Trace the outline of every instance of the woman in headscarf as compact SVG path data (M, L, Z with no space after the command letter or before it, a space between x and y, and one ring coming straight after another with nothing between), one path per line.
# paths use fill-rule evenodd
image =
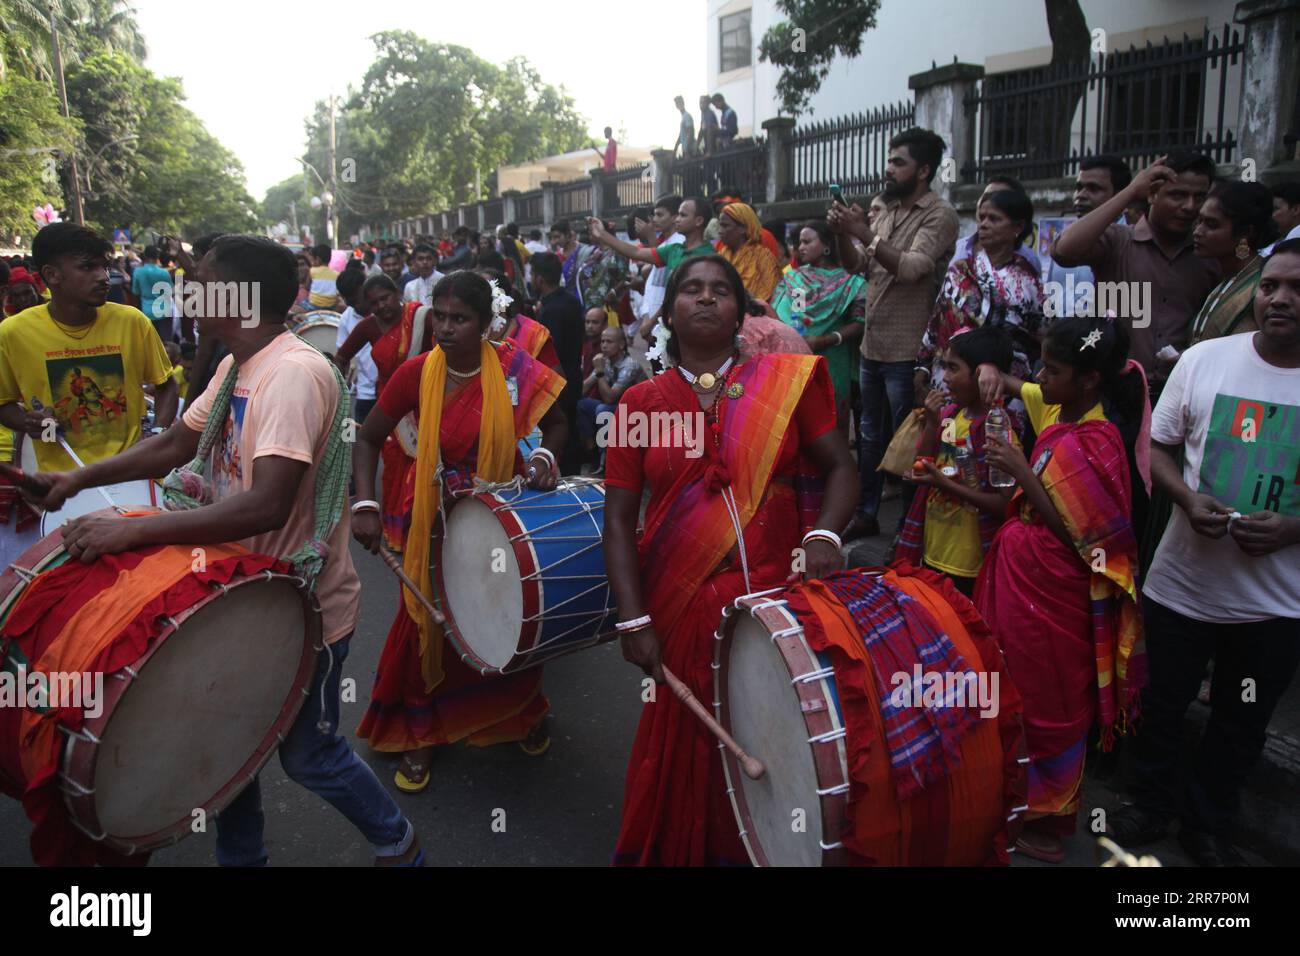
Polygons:
M797 251L800 267L786 271L776 289L772 305L780 319L803 336L813 352L825 356L835 391L838 423L842 431L847 431L851 387L855 376L855 352L864 330L866 281L862 276L849 274L839 263L837 248L826 222L814 220L804 224L800 231Z
M748 295L754 299L770 302L781 277L781 263L764 243L762 226L755 211L746 203L734 202L724 206L719 216L719 239L716 245L719 254L734 266L742 278Z

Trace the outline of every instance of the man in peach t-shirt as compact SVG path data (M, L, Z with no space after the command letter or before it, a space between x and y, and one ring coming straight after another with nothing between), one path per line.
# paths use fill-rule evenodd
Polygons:
M201 335L218 335L230 351L203 392L186 411L182 425L82 470L41 475L52 487L42 504L52 508L84 488L161 475L192 460L217 394L231 367L238 369L235 387L221 435L209 455L204 475L212 491L212 505L128 520L91 514L64 527L64 542L71 556L89 563L99 556L160 544L210 544L235 541L256 552L285 557L313 538L316 472L326 447L341 392L328 359L285 329L285 317L298 295L297 269L292 253L272 240L251 236L225 236L217 240L197 268L198 282L239 282L257 291L260 313L252 317L205 315L198 318ZM339 809L366 836L382 865L420 864L422 857L415 831L374 774L338 732L341 669L358 616L360 583L349 553L350 518L346 508L327 539L328 557L316 583L325 643L303 708L279 750L285 773ZM217 858L222 865L260 865L266 862L259 781L255 780L217 818Z

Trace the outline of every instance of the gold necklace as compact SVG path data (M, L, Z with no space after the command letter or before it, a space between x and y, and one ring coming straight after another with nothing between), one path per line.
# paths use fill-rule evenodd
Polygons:
M98 312L93 320L84 326L80 327L83 331L79 335L69 330L69 328L55 318L51 312L50 316L51 320L59 330L69 337L75 340L83 340L90 334L98 319Z

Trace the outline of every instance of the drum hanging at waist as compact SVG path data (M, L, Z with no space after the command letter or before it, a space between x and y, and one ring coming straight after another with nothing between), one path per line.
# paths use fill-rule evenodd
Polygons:
M993 714L977 721L961 740L960 762L954 771L907 800L897 797L884 735L876 676L837 670L831 654L815 649L805 633L805 622L791 606L799 588L742 596L726 609L715 642L715 711L719 722L768 769L758 781L747 778L730 752L722 752L728 789L741 834L754 865L985 865L1005 861L1024 811L1024 745L1018 717L1018 698L1003 667L1000 652L984 628L978 637L957 618L970 621L974 607L937 575L924 572L914 576L881 579L884 584L919 598L902 604L907 615L927 614L923 600L959 607L945 633L972 671L993 677ZM859 705L865 698L873 709L865 725L846 722L844 696L847 689ZM852 756L864 742L849 734L870 733L868 759L851 774ZM883 569L858 570L848 574L880 575Z
M174 842L204 827L240 793L272 754L301 707L320 641L320 615L283 562L231 545L158 547L107 557L86 566L70 559L57 532L43 539L0 575L0 665L11 681L41 671L50 690L47 706L29 696L28 707L0 708L0 786L22 799L36 825L32 846L79 846L77 862L87 862L97 845L119 854L141 853ZM56 699L56 686L72 693ZM62 859L39 859L43 863L75 862ZM65 832L69 824L85 837Z
M612 639L615 614L604 565L603 550L604 485L597 480L568 478L552 491L526 489L521 479L460 498L449 508L445 532L435 537L431 551L433 585L447 622L444 632L464 661L482 673L510 673Z

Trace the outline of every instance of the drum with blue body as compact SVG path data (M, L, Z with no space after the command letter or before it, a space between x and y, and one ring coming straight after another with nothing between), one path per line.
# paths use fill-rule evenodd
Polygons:
M616 614L606 575L603 553L604 485L597 480L569 478L552 491L531 490L518 481L488 488L458 499L449 507L444 534L434 536L431 570L440 607L447 619L445 634L467 664L484 674L514 672L614 638Z

